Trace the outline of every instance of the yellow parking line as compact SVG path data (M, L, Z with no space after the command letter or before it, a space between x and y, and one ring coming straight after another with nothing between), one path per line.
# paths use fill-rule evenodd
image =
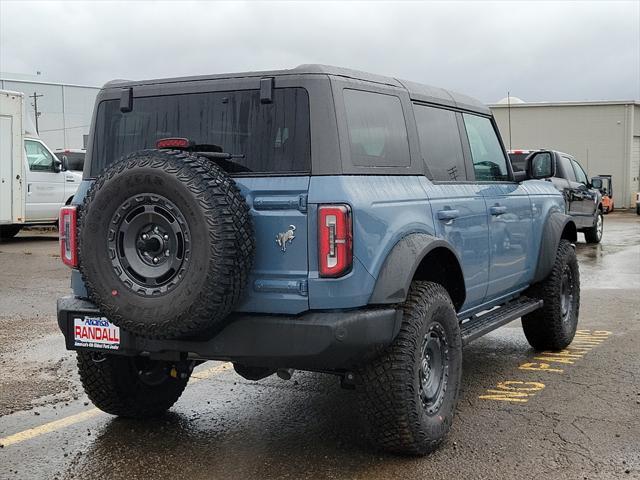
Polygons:
M14 444L23 442L34 438L66 427L92 418L101 413L101 411L96 408L95 408L54 421L14 434L4 438L0 438L0 444L6 447Z
M23 442L40 436L90 419L102 413L99 409L94 408L41 425L0 439L0 444L4 447ZM189 383L194 383L211 377L221 373L231 368L231 364L227 362L217 366L193 374Z
M230 362L226 362L221 365L193 373L191 377L190 383L195 383L200 380L206 379L221 373L231 368L232 364Z

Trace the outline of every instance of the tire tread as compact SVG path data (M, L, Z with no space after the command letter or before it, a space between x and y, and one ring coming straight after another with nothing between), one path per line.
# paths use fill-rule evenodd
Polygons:
M413 455L423 455L436 449L448 431L452 422L459 387L461 365L449 374L449 388L454 388L452 406L449 411L444 412L440 428L436 431L426 428L421 419L422 403L415 389L414 375L415 355L421 344L421 330L430 310L443 308L449 311L453 336L458 342L449 345L450 350L457 349L460 353L459 359L461 364L461 351L460 332L454 307L447 292L441 285L430 282L413 282L411 289L405 302L402 306L403 318L399 333L393 343L382 354L367 365L359 372L361 393L360 398L361 413L366 420L369 428L369 435L373 443L381 449L392 452Z

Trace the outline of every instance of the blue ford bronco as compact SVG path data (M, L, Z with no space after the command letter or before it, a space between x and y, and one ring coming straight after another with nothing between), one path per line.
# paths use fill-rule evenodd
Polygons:
M61 257L72 269L73 295L58 299L58 321L68 349L77 351L80 378L89 397L100 410L128 418L160 415L178 400L195 365L208 360L230 361L239 375L255 381L275 373L288 379L295 369L330 373L340 377L343 387L356 389L374 446L399 453L425 454L439 445L452 423L461 378L462 346L519 317L528 341L536 349L562 349L571 342L577 327L579 304L579 271L573 247L578 230L566 211L561 193L532 169L514 173L490 111L478 101L456 93L403 80L327 66L305 65L289 70L140 81L112 81L97 96L82 184L71 205L60 210Z

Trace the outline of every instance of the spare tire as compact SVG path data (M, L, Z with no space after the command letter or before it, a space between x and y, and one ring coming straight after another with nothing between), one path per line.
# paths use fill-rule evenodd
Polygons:
M145 337L167 339L185 338L214 332L223 326L225 319L241 298L252 265L254 241L249 209L233 180L219 167L206 158L180 151L158 150L145 150L128 155L102 172L87 193L79 215L79 267L90 298L110 321L128 331Z

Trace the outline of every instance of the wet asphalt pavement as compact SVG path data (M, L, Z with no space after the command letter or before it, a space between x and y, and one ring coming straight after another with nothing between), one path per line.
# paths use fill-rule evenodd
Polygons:
M606 216L604 242L597 246L585 245L581 234L577 246L582 284L579 336L564 356L535 353L528 345L518 320L478 340L464 350L464 372L457 413L450 435L438 451L424 458L398 457L373 451L364 438L353 391L342 390L336 377L296 372L290 382L271 377L257 383L244 380L225 364L211 362L200 366L183 396L165 417L151 421L120 420L95 410L82 392L75 370L74 354L66 351L55 321L55 298L68 292L68 271L57 258L58 246L53 235L24 232L13 241L0 243L0 440L0 479L174 479L263 478L454 479L579 479L640 478L640 216L616 213Z

